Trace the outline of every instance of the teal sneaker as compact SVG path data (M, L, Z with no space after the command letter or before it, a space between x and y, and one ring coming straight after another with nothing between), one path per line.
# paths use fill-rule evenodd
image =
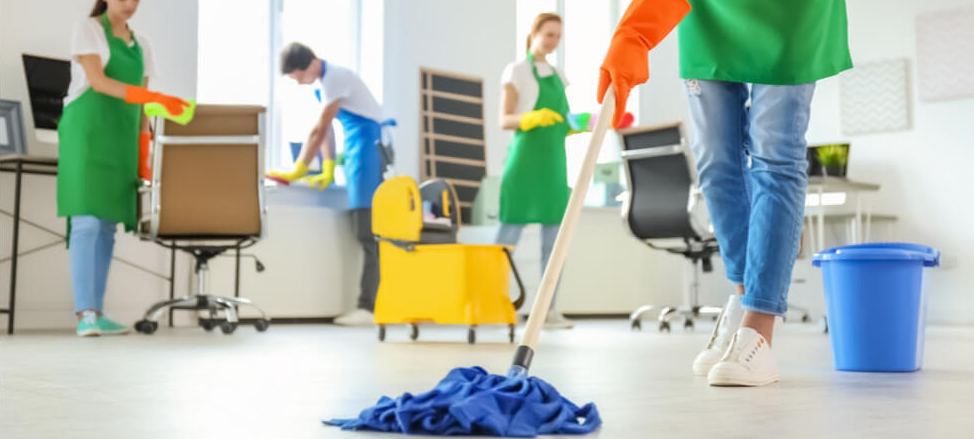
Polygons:
M130 333L130 328L115 322L109 319L103 314L97 319L96 324L102 335L120 335Z
M98 324L96 316L94 313L85 312L79 322L76 331L76 335L83 337L92 337L101 335L101 331Z

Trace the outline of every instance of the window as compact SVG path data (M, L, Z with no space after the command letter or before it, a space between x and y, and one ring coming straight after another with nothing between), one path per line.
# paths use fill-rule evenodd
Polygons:
M372 0L361 0L358 22L362 24L358 33L359 42L358 53L358 64L357 68L363 80L379 103L383 103L383 64L384 12L384 2Z
M611 20L608 2L597 2L582 0L565 0L563 42L565 53L565 63L564 68L570 84L566 92L572 112L597 112L599 107L595 98L599 76L599 67L607 49L611 36L613 24ZM575 185L591 136L588 132L568 137L566 142L569 185ZM613 136L607 136L599 157L600 164L618 157L618 148Z
M354 33L352 0L285 0L279 11L280 46L274 49L275 57L285 45L294 42L299 42L311 48L318 57L329 62L356 70L357 41ZM300 85L287 77L275 72L274 82L276 102L274 117L280 128L272 143L278 146L276 158L281 167L287 168L294 158L293 148L299 148L320 116L321 107L314 95L320 84ZM336 151L341 152L344 138L341 128L336 130ZM344 185L344 176L339 167L336 171L336 184ZM312 172L321 169L317 158L311 165ZM338 125L336 120L333 124L337 129Z
M198 64L197 99L200 103L223 104L267 105L269 100L271 47L270 47L268 14L270 6L266 0L208 0L198 2ZM227 18L231 10L233 19Z
M631 0L592 1L588 0L551 0L547 1L517 3L517 15L518 37L516 41L518 58L523 57L525 42L532 22L537 13L554 11L563 17L563 34L561 47L548 60L555 60L563 68L570 84L565 91L572 112L597 112L599 107L595 99L599 76L599 65L604 57L616 24ZM566 149L569 185L574 185L581 167L591 134L584 133L571 136L566 139ZM610 132L607 136L599 156L599 163L607 164L620 161L620 148L615 132ZM605 191L589 191L588 204L612 204L607 200L603 200ZM634 89L630 95L627 109L638 117L638 90Z
M290 142L303 143L320 113L321 107L314 95L315 85L301 86L280 73L279 54L284 45L296 41L308 45L320 59L357 70L381 104L382 57L373 55L382 52L382 2L363 0L206 0L199 3L198 100L205 103L263 105L268 107L270 127L266 166L270 168L287 168L293 161ZM340 152L343 144L343 134L336 121L336 147ZM336 173L336 184L345 184L340 167ZM361 56L362 50L367 50L374 56ZM312 163L313 169L321 164Z
M526 41L531 30L531 26L536 16L542 13L561 13L558 9L558 1L554 0L534 0L530 1L518 1L516 4L516 28L517 36L515 40L516 46L516 60L525 57L526 51ZM559 52L561 52L561 47L549 56L549 60L557 63Z

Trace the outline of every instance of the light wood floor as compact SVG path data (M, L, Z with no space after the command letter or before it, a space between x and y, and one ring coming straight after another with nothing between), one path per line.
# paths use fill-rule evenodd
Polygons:
M503 329L481 328L477 345L466 345L464 328L423 327L419 342L409 342L405 328L390 328L388 342L377 343L374 329L278 325L261 334L246 326L229 336L196 328L161 329L156 334L80 339L65 333L20 333L0 338L0 435L3 439L80 438L389 438L383 434L349 433L320 425L321 418L350 417L382 396L429 390L451 367L481 365L495 373L505 373L513 351ZM602 429L591 437L607 438L868 438L974 438L974 327L927 329L925 369L916 373L894 374L843 373L832 370L827 336L818 333L814 325L786 324L775 339L775 350L782 368L782 383L764 388L712 388L690 373L690 362L710 331L702 326L696 333L633 333L620 321L582 321L575 330L544 333L532 373L550 382L576 403L596 402L605 420Z

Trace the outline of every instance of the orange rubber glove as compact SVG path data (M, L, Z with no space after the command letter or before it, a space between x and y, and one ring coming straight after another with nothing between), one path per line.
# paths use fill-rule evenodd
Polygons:
M178 116L182 114L185 108L189 106L189 103L179 98L148 90L142 87L129 85L126 90L125 102L130 103L136 103L141 104L153 102L158 103L166 107L167 111L174 116Z
M147 131L140 132L139 141L139 156L138 173L140 178L147 181L151 180L152 175L151 166L151 133Z
M634 0L624 14L614 34L601 68L597 96L598 103L602 103L610 82L613 87L616 103L612 126L618 128L625 113L627 99L632 88L647 81L649 77L648 60L648 52L667 36L690 10L690 6L686 0Z

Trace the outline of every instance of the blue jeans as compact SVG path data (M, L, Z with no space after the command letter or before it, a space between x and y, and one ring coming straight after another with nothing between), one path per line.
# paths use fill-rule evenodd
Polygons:
M560 224L549 225L541 224L542 237L541 246L541 271L542 277L548 264L552 250L560 228ZM503 245L516 246L519 241L524 228L527 224L513 224L501 223L496 240L497 243ZM555 301L557 297L557 288L551 304L551 309L554 309Z
M115 240L116 223L88 215L70 217L71 225L69 255L72 285L75 301L75 308L76 312L88 310L102 311L106 289L109 268L112 257Z
M806 142L805 138L815 84L781 85L748 84L731 82L687 79L686 84L695 139L692 145L702 191L713 223L728 278L737 285L744 285L745 293L741 301L745 310L782 316L787 311L787 297L793 267L799 248L807 183ZM751 102L749 111L746 106L749 97Z

